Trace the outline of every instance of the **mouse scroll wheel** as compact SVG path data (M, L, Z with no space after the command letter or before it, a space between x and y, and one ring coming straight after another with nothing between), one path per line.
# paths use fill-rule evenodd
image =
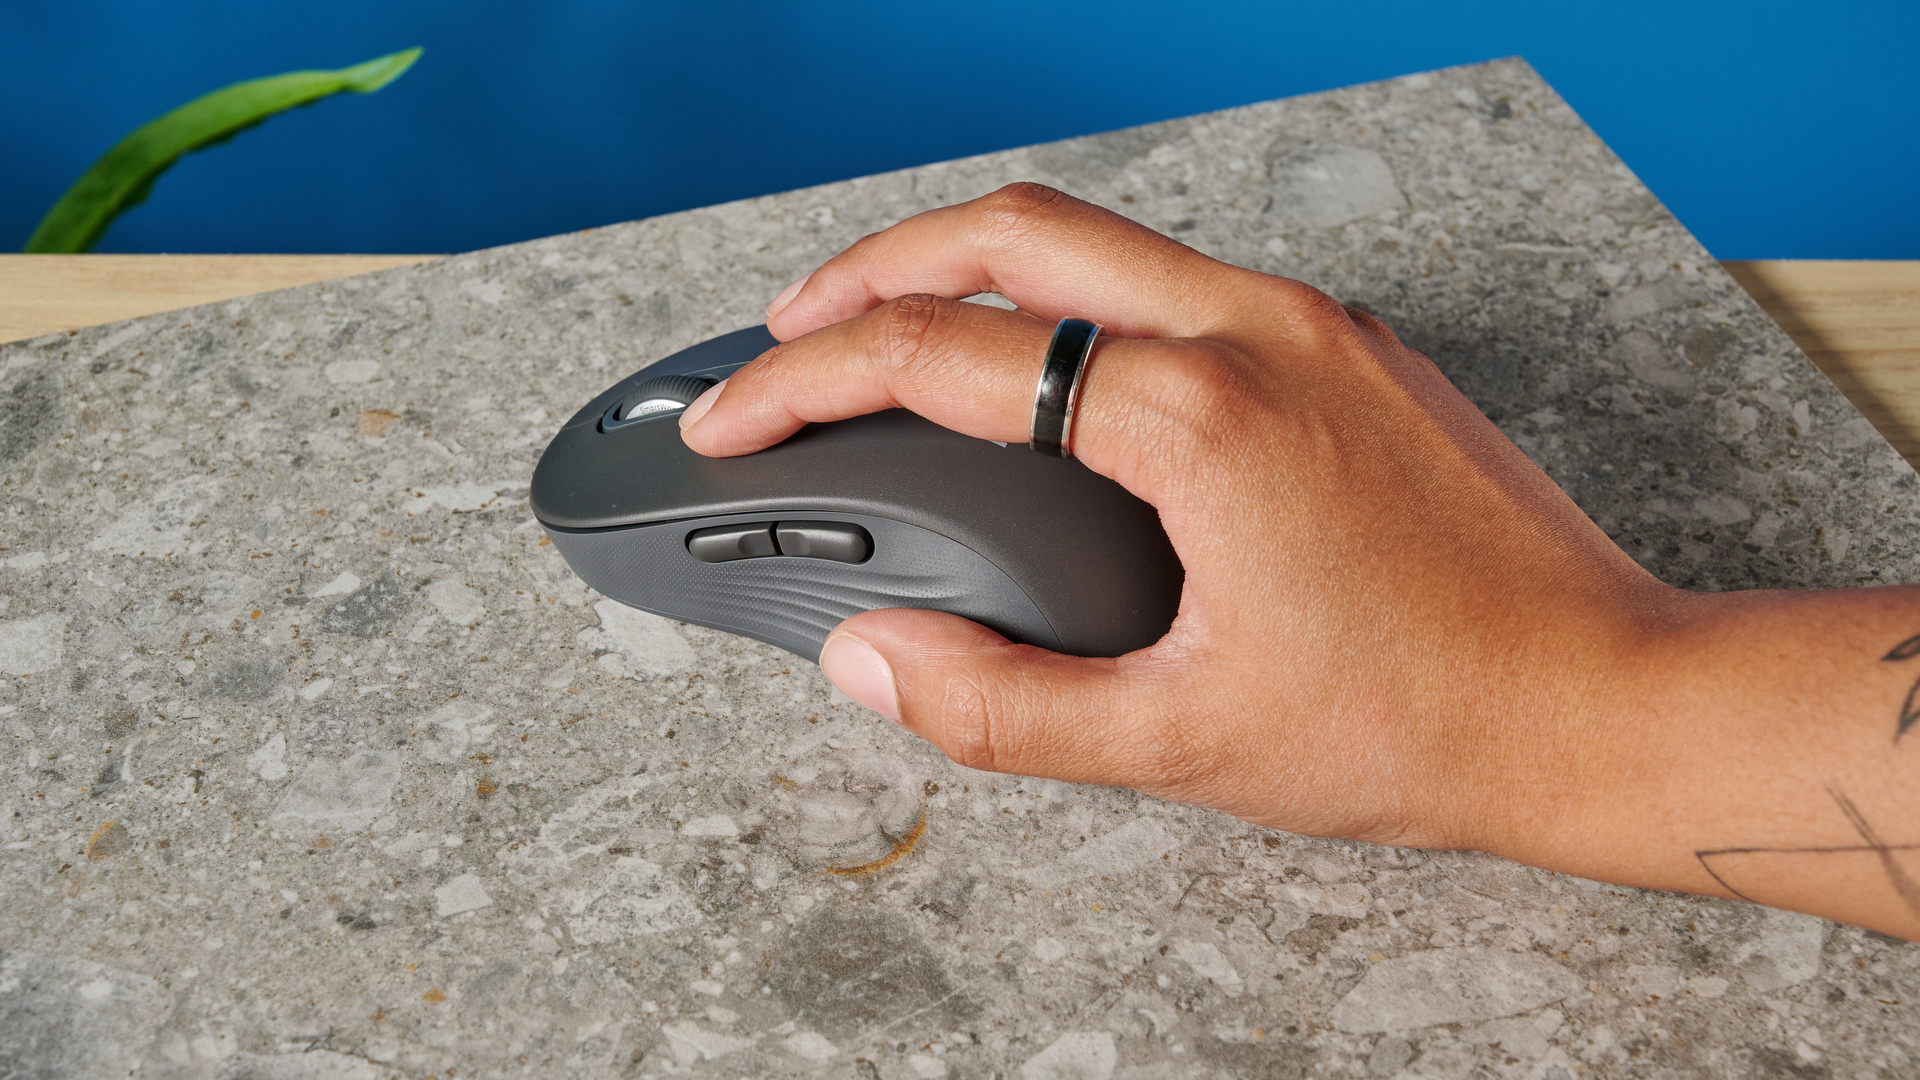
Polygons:
M618 418L623 421L637 420L684 409L714 384L714 380L694 376L670 375L656 377L643 382L625 397Z

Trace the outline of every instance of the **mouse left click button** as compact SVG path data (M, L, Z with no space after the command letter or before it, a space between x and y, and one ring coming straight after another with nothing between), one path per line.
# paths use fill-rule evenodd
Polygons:
M686 542L687 550L699 561L717 563L772 556L779 553L774 541L773 522L763 522L720 526L698 530L689 534Z

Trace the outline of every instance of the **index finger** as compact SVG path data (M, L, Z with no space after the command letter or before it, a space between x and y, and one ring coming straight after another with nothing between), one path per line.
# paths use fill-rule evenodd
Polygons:
M1108 334L1126 337L1182 337L1203 335L1226 321L1234 301L1233 278L1251 273L1217 261L1122 216L1039 184L1017 183L972 201L921 213L858 242L811 273L784 305L770 306L768 328L782 342L859 315L901 295L924 294L960 299L982 292L997 292L1048 323L1071 316L1101 323Z

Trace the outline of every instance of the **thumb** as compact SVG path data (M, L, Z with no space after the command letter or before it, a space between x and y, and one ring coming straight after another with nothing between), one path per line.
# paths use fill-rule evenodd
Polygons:
M819 661L823 672L843 693L934 744L958 764L975 769L1087 783L1134 786L1151 783L1158 739L1145 736L1156 695L1146 691L1138 660L1079 658L1015 643L981 625L951 614L918 609L886 609L863 613L846 620L827 637Z

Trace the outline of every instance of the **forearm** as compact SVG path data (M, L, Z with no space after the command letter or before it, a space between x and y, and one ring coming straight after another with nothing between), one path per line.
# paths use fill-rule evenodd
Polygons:
M1586 750L1576 783L1559 836L1516 829L1507 844L1517 858L1584 876L1640 886L1736 897L1845 921L1913 939L1920 933L1920 729L1909 731L1909 695L1920 676L1920 655L1905 660L1896 648L1920 631L1920 588L1892 587L1841 592L1682 594L1647 631L1615 681L1591 694L1582 711L1577 743ZM1544 800L1554 778L1534 770Z

